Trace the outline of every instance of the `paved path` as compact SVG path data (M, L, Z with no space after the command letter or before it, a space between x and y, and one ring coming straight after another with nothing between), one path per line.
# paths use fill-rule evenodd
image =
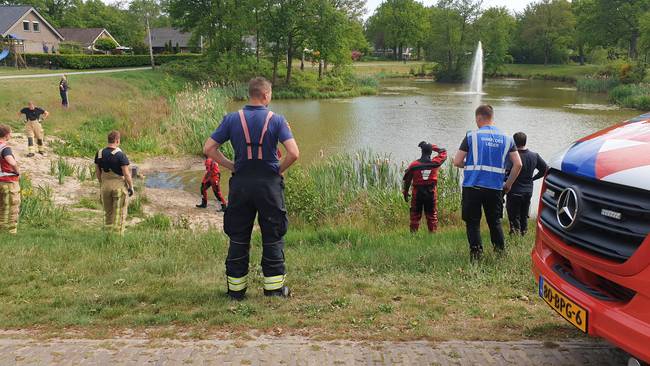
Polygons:
M465 342L457 341L433 343L427 342L363 342L335 341L331 342L313 341L299 337L278 337L264 336L250 340L193 340L189 341L173 340L121 338L106 340L73 339L63 340L44 340L12 338L0 338L0 365L234 365L418 365L550 365L554 366L573 365L626 365L627 358L622 352L602 343L583 341L557 343L530 341L508 342Z
M133 68L126 68L112 69L96 70L84 71L72 72L64 71L56 73L40 74L11 75L0 76L0 80L11 79L43 78L52 77L59 77L63 74L68 75L98 74L109 73L113 73L133 71L144 70L151 69L151 67L135 67Z

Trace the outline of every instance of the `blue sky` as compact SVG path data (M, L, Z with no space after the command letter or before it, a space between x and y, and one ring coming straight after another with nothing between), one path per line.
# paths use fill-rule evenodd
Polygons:
M505 6L514 11L520 12L525 8L527 4L533 2L533 0L483 0L483 7L486 8L494 6ZM367 13L366 17L370 16L374 10L383 0L367 0ZM438 1L434 0L418 0L422 3L427 6L433 5Z

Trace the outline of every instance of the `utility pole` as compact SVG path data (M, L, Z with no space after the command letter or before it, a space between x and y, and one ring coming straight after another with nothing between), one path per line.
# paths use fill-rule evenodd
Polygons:
M155 63L153 54L152 39L150 26L149 21L149 16L147 13L146 19L146 23L148 35L149 45L149 50L151 65L152 69L155 69Z

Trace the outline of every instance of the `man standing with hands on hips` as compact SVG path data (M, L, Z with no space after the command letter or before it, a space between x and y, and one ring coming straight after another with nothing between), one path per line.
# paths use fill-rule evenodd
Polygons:
M503 195L509 191L520 173L522 166L522 162L512 139L497 128L494 123L494 112L491 105L480 105L475 112L476 122L478 129L468 132L459 149L454 159L454 165L459 168L464 168L464 174L462 200L462 217L466 224L467 237L470 247L470 257L474 262L481 259L483 251L480 229L482 210L484 211L490 232L491 241L498 253L505 253L505 240L501 222L503 214ZM507 158L512 162L510 174L504 184Z
M34 157L34 139L35 137L38 147L38 153L44 156L44 131L41 122L41 115L43 120L47 119L50 113L42 108L36 107L34 103L30 101L28 107L22 108L19 114L24 114L26 118L25 125L25 132L28 139L28 157Z
M282 175L299 157L299 149L286 121L283 116L273 114L268 108L272 95L272 87L270 82L263 78L254 78L249 83L249 103L243 110L226 115L220 125L204 145L204 154L222 166L232 171L233 175L230 180L229 203L224 216L224 232L231 238L226 262L227 292L232 299L240 300L244 298L248 285L249 257L251 236L256 215L261 229L263 250L261 263L264 277L264 296L290 297L290 290L285 284L286 273L284 253L284 236L287 230L288 222L284 199L284 183ZM235 156L234 162L226 158L219 149L227 140L231 142ZM287 153L281 162L278 157L278 142L284 145Z

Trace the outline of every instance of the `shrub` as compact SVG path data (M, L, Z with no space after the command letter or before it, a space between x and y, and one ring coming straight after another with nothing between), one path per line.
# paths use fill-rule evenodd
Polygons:
M127 67L146 66L150 65L150 59L149 55L92 55L70 54L26 54L25 57L27 61L28 65L38 67L55 67L69 69L83 69L104 68ZM181 54L177 55L157 55L154 57L156 65L162 65L170 62L184 60L199 59L203 56L194 54Z
M106 51L110 51L115 49L118 45L116 42L109 38L100 38L102 39L98 39L95 43L94 46L97 50Z

